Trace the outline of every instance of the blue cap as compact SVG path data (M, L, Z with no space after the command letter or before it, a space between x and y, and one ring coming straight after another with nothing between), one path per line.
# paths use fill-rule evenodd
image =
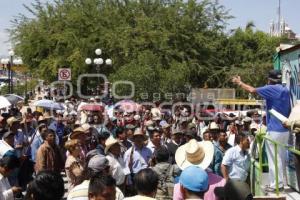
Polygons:
M206 172L202 169L200 167L194 166L190 166L185 169L182 172L179 179L179 183L186 189L196 192L203 192L207 190L208 188L208 176Z

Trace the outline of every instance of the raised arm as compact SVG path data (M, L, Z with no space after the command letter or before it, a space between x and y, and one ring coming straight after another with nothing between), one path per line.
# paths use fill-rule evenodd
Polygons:
M241 81L241 80L240 76L235 76L232 78L232 82L238 85L245 90L251 93L255 93L256 91L257 90L253 87Z

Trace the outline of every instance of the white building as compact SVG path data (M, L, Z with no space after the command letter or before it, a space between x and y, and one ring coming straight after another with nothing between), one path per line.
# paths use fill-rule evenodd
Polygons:
M283 18L282 18L280 22L280 24L276 23L275 24L273 20L270 24L269 33L269 35L277 37L286 36L290 39L297 39L295 32L290 28Z

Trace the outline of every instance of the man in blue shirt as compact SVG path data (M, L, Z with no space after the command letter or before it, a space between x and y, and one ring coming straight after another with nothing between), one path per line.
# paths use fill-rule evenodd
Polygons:
M221 170L224 178L227 180L231 179L232 180L236 180L244 182L246 181L249 173L250 167L250 156L248 152L248 150L250 147L250 142L248 138L248 135L244 133L239 133L237 137L237 141L238 145L232 147L226 151L222 161Z
M126 166L126 170L130 170L131 176L130 178L129 176L129 185L131 184L131 180L130 179L141 170L149 167L149 162L152 157L152 152L145 144L146 137L140 128L139 128L135 130L135 131L132 138L133 140L133 146L131 147L126 151L124 155L124 159Z
M240 77L238 76L233 77L232 81L237 84L245 90L251 93L256 93L264 99L266 100L266 104L267 114L266 118L267 126L267 133L270 138L278 142L283 144L287 144L289 136L289 131L282 125L283 124L268 112L270 109L274 109L283 115L288 117L291 111L290 96L289 90L281 84L281 72L278 70L270 70L268 77L268 85L262 87L256 88L242 82ZM267 189L274 190L275 186L275 154L274 145L268 141L266 147L268 157L269 169L269 177L270 185ZM283 188L284 184L284 177L283 177L286 166L285 164L286 156L285 149L278 147L278 171L279 189Z
M35 134L33 134L32 142L30 146L30 153L28 151L27 154L32 154L31 155L31 159L35 164L36 159L36 155L37 151L42 144L43 144L43 140L41 134L43 131L47 130L46 126L47 125L42 123L42 125L41 123L37 129Z

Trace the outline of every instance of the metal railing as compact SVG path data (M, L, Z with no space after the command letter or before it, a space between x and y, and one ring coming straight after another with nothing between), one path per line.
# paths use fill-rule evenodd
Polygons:
M289 151L295 154L300 156L300 150L295 149L295 147L285 144L280 143L270 138L265 134L261 134L261 133L256 135L256 139L258 147L259 152L258 153L258 163L255 158L251 158L251 159L253 166L259 170L258 175L260 176L256 177L255 176L256 182L261 189L261 180L263 173L263 167L267 167L268 165L268 163L263 163L263 144L265 140L266 140L273 144L274 145L275 165L275 192L278 197L279 195L279 188L278 169L278 147L280 147L284 148ZM256 194L257 191L252 191Z

